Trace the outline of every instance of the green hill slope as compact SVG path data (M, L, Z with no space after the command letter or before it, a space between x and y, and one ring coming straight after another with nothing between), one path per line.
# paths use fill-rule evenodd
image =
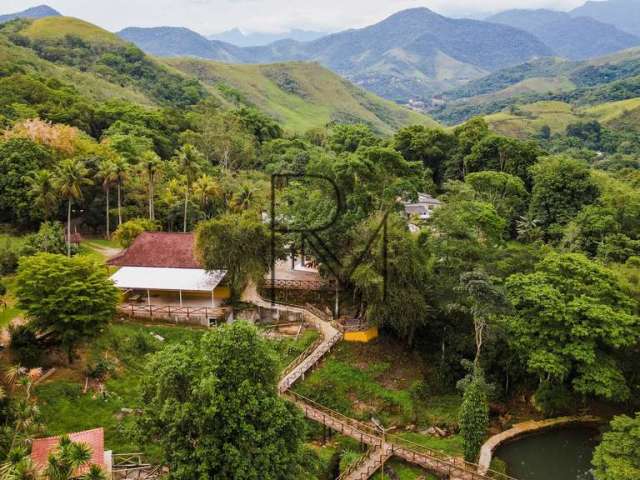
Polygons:
M435 125L434 121L426 116L399 106L355 86L326 69L315 63L292 62L263 65L232 65L196 59L179 58L165 60L166 64L196 78L205 84L213 95L236 96L241 102L253 105L277 119L287 128L294 130L303 130L324 125L331 122L364 122L383 133L389 133L393 130L409 124Z
M0 28L0 67L7 73L17 70L22 73L36 73L42 77L53 78L73 86L86 97L98 100L121 98L138 103L183 108L196 104L207 96L216 97L225 108L240 104L253 105L275 118L287 129L301 131L333 122L342 123L365 123L381 133L389 133L398 128L410 124L436 124L429 117L399 106L363 90L316 64L295 62L269 65L232 65L183 58L159 59L146 55L138 48L115 35L87 22L69 17L51 17L32 21L23 20L7 24Z

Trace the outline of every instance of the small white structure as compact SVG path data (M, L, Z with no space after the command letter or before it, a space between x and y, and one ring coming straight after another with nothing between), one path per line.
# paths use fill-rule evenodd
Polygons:
M442 202L428 194L424 193L419 193L417 202L403 202L405 213L408 217L417 216L422 220L426 220L430 218L435 209L442 205Z
M192 294L206 293L211 295L212 306L217 305L213 294L226 274L222 270L210 273L203 269L156 268L144 267L132 267L126 266L119 269L111 278L117 288L126 291L147 291L147 302L151 305L150 292L178 292L180 305L183 306L183 292L188 292Z

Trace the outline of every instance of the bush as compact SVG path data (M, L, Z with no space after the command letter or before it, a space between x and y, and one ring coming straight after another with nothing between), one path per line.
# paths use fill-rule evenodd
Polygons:
M65 235L64 226L59 222L46 222L41 224L38 232L27 237L24 243L21 253L24 255L33 255L42 252L67 255L67 247L65 239ZM76 253L77 247L72 244L72 254Z
M96 362L88 365L86 371L87 376L92 379L99 380L103 380L115 370L113 363L103 357Z
M16 326L10 325L9 330L11 339L10 346L12 352L17 362L23 366L31 368L39 366L42 353L42 349L35 333L28 325L20 325Z
M0 280L0 297L2 297L7 294L7 289L5 285Z
M7 238L0 240L0 276L14 273L17 269L20 255L16 246Z
M534 402L537 409L547 417L553 417L570 411L575 403L569 390L563 385L553 384L545 382L540 385L534 396Z
M124 248L128 248L140 234L146 231L158 231L158 225L153 221L148 219L138 218L137 219L133 219L123 223L117 228L114 234L114 239Z

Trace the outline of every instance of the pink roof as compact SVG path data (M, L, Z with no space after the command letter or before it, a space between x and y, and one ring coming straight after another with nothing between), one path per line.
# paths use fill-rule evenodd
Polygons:
M82 443L87 445L91 450L91 458L89 462L77 470L74 476L81 476L85 474L89 471L91 465L99 465L106 473L106 467L104 459L104 428L96 428L96 429L68 434L71 441L75 443ZM34 439L32 443L31 459L35 467L40 471L45 469L47 465L49 454L54 453L57 448L60 441L61 436L55 436L46 438Z
M203 269L195 251L195 234L188 233L144 232L138 236L130 246L124 252L108 261L108 265L136 267L165 268Z

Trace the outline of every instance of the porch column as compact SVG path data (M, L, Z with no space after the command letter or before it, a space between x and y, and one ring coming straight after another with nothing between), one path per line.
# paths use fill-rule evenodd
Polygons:
M147 289L147 293L148 305L151 306L150 291L151 290Z
M211 291L211 297L212 303L212 307L215 308L215 302L214 293L215 289Z
M180 307L184 306L183 305L182 291L180 289L179 291Z

